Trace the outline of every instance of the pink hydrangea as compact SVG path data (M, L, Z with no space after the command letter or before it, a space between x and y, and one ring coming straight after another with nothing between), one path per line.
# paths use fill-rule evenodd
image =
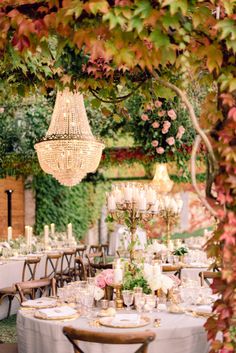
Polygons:
M152 142L152 146L155 147L157 147L159 143L157 140L153 140Z
M149 119L149 118L147 114L143 114L142 113L141 118L143 121L148 121Z
M177 116L174 110L172 109L168 111L167 114L171 119L171 120L175 120Z
M95 280L96 286L98 286L100 288L105 288L106 286L106 284L104 276L101 274L99 274L96 278L96 282Z
M159 128L160 125L159 122L156 121L152 123L152 127L155 128Z
M163 110L162 110L157 113L159 117L163 117L164 116L166 112Z
M156 147L156 152L159 154L163 154L165 151L163 147L158 147L157 149Z
M174 137L170 137L166 139L166 142L171 146L175 144L175 138Z
M185 131L185 128L181 125L178 129L178 131L176 137L177 139L181 139Z
M107 285L111 286L110 285L114 282L114 270L112 269L107 269L103 271L96 277L96 285L101 288L103 288Z
M156 100L154 104L156 108L160 108L162 106L162 102L158 100Z

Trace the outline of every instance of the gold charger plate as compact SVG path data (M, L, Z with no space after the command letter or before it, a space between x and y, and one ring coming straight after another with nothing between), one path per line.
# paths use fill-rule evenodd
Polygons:
M144 316L140 318L140 322L137 324L131 323L127 320L124 320L122 324L115 324L113 323L114 317L104 317L99 319L99 324L103 326L117 328L135 328L142 327L147 325L151 322L150 318Z

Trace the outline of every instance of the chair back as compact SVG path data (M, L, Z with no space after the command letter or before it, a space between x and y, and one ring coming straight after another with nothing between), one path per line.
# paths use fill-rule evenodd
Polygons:
M62 275L64 273L66 274L72 272L70 271L74 269L74 259L76 254L76 250L74 249L70 250L65 250L63 253L61 263L61 271Z
M87 331L86 330L73 328L69 326L65 326L63 329L64 334L72 344L74 348L75 353L85 353L79 346L77 341L91 342L105 344L112 344L116 345L117 344L123 345L142 344L134 353L147 353L149 343L155 339L155 333L149 330L140 332L133 332L129 331L129 333L115 333L111 332Z
M166 265L162 266L162 272L171 272L180 279L181 277L181 268L182 268L181 266L171 265Z
M74 277L75 281L80 280L86 280L87 278L86 270L82 257L78 256L75 257L74 268Z
M18 283L16 283L16 287L18 292L19 292L21 302L28 300L26 299L25 294L30 295L30 298L35 299L38 294L40 297L44 296L48 296L50 295L55 296L56 294L56 282L54 278L50 279L46 278L44 279L27 281Z
M78 256L82 258L84 257L85 252L87 248L87 247L85 244L82 248L82 246L79 247L79 245L76 249L76 258Z
M86 255L88 262L88 276L93 277L94 277L96 273L96 269L98 269L97 265L103 265L105 264L105 260L103 252L99 251L101 252L93 253L86 254Z
M210 286L213 279L218 278L221 276L221 272L204 271L203 271L199 273L201 284L201 286L204 286L204 282L207 283L208 286Z
M54 278L56 275L58 268L60 258L61 260L62 255L59 253L56 253L52 254L48 254L46 259L45 270L45 278Z
M40 261L40 259L39 257L35 257L33 258L29 258L24 261L24 263L22 275L22 282L26 281L30 281L35 279L35 277L37 266Z
M101 245L90 245L89 249L89 253L92 253L90 254L95 253L102 251L101 250Z

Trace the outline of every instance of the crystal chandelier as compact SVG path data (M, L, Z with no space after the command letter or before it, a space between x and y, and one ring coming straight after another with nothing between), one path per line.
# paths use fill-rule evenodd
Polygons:
M104 144L96 140L92 133L88 120L84 104L83 96L78 93L73 93L67 89L62 92L57 93L55 105L50 125L45 137L39 142L35 144L35 147L41 168L47 173L52 175L62 184L68 186L73 186L79 183L85 177L87 173L95 172L98 167L101 157Z
M173 186L173 181L170 179L167 168L167 165L163 163L164 164L158 164L156 165L155 174L153 179L151 182L152 187L159 193L166 193L170 192Z

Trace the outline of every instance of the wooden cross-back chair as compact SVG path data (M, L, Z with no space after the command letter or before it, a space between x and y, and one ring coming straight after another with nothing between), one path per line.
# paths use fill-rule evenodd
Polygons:
M78 246L76 249L76 257L78 256L82 258L83 258L86 251L87 247L86 245L82 246Z
M22 282L26 281L31 281L35 279L36 271L39 261L40 263L40 259L39 257L35 257L33 258L29 258L24 261L24 263L22 273ZM0 305L4 299L4 298L8 298L9 303L8 306L8 310L7 317L9 317L11 311L12 303L12 302L15 297L19 300L17 294L17 290L15 285L14 283L11 287L7 287L0 289Z
M74 268L74 279L75 281L80 280L85 280L87 279L87 275L86 270L82 257L78 256L75 257Z
M46 296L56 296L56 281L54 278L50 279L48 278L44 278L46 279L35 280L16 283L16 288L19 293L21 302L25 301L27 300L26 293L29 294L31 299L35 299L38 295L39 297Z
M105 257L103 252L98 252L96 253L86 254L86 255L88 262L88 275L89 277L93 277L96 275L96 271L99 270L108 269L112 268L112 264L106 264L105 261Z
M200 278L201 286L204 286L204 281L209 287L211 284L213 279L218 278L222 275L221 274L220 272L207 271L203 271L199 273Z
M78 345L78 341L98 343L104 344L125 345L142 344L134 353L148 353L148 346L155 338L155 333L149 330L140 332L118 333L108 332L110 333L95 331L89 331L65 326L63 329L63 333L72 344L74 348L74 353L85 353Z
M76 255L76 250L74 249L70 250L65 250L62 255L61 264L61 268L59 273L57 273L57 282L61 285L59 286L63 287L65 282L68 283L72 281L73 281L74 271L74 259Z
M45 268L45 274L44 278L52 278L56 277L57 272L58 270L59 260L61 259L62 255L59 253L56 253L52 254L48 254L46 259Z
M181 266L169 265L166 265L162 266L162 272L171 272L180 279L181 277Z
M89 248L89 253L96 253L101 251L101 245L90 245Z

